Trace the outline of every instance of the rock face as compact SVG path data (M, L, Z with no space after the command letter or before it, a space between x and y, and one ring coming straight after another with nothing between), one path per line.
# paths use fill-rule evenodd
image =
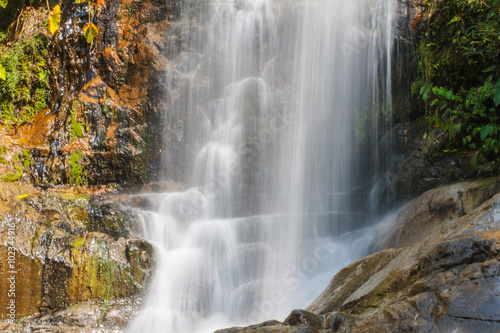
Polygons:
M386 244L394 246L371 255L347 266L334 277L325 291L305 310L295 310L283 323L269 322L264 325L223 330L217 332L359 332L500 332L500 193L490 198L498 189L498 178L482 181L445 186L427 192L401 210L390 235L385 240ZM404 232L405 228L410 229L408 234Z
M163 129L165 85L163 81L167 67L166 34L179 9L176 0L165 0L130 1L126 0L86 1L62 1L61 26L52 37L44 25L49 15L42 5L39 9L26 8L19 19L23 29L16 28L16 21L10 28L9 40L24 40L34 35L48 39L47 73L50 94L45 102L46 109L12 128L4 128L11 142L4 146L8 152L33 160L34 164L14 170L16 162L9 160L15 180L23 178L45 187L59 184L86 185L116 184L134 188L142 186L145 182L158 180L161 149L164 143L162 133ZM89 44L81 31L88 22L92 22L99 28L99 35ZM15 1L10 1L8 6L14 6Z
M61 26L52 37L46 27L48 16L44 1L33 1L34 9L24 2L9 1L9 10L0 12L2 30L13 21L1 46L2 53L16 43L38 36L43 39L47 56L43 63L43 74L48 83L42 111L25 121L14 121L0 128L0 285L0 328L16 331L93 331L107 327L111 330L122 329L138 307L136 300L141 296L154 265L152 245L137 237L139 228L136 216L121 207L114 195L118 189L136 189L146 182L159 179L159 155L164 143L161 135L164 114L163 95L167 92L163 80L165 74L167 51L165 34L179 10L176 0L105 0L89 1L49 0L49 6L61 5ZM91 21L98 27L99 33L91 44L85 40L81 29ZM17 321L13 325L8 320L15 314ZM12 303L14 311L5 307ZM13 109L13 116L20 113Z
M449 149L449 141L442 130L436 128L428 133L428 126L425 119L422 117L414 121L399 124L393 128L393 135L398 158L396 164L393 188L396 192L399 200L408 200L438 186L449 184L476 178L477 170L471 165L469 154L457 154Z
M137 230L137 222L133 214L124 212L110 199L84 194L76 194L69 191L40 191L32 187L0 183L0 194L2 199L0 206L0 268L2 282L0 286L0 304L14 303L16 318L50 311L84 301L93 300L107 301L137 295L142 291L153 267L153 247L145 241L132 236ZM8 319L9 310L3 305L0 314L0 319Z
M48 333L72 332L76 333L111 332L121 332L126 326L129 319L136 315L140 307L140 301L130 300L115 300L86 302L63 309L46 313L36 316L25 317L12 324L5 320L0 320L0 327L9 332L29 332L38 331Z

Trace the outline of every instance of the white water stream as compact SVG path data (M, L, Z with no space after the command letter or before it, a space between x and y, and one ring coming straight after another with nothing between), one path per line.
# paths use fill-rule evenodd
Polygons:
M391 0L183 0L181 18L169 30L169 44L172 50L167 79L170 91L167 101L165 176L169 181L182 183L186 190L148 196L155 208L143 212L144 236L155 244L157 264L142 311L129 323L128 332L212 332L218 328L255 323L269 319L283 320L292 309L304 307L321 292L335 272L354 260L368 253L373 237L370 232L377 203L377 192L373 190L375 176L380 174L384 157L378 143L390 119L390 66L393 38L392 19L395 3Z

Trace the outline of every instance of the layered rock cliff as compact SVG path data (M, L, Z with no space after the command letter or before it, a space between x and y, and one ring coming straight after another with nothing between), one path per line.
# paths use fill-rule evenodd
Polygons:
M70 330L122 329L134 312L154 267L153 247L140 238L140 220L122 205L124 198L117 193L139 190L145 183L158 181L162 134L165 61L167 52L165 34L179 10L175 1L165 0L138 1L117 0L50 2L51 11L58 3L61 8L61 26L52 36L47 29L49 15L45 1L19 2L9 1L6 11L1 11L2 22L0 38L0 61L6 70L7 79L1 82L1 103L0 152L2 181L0 185L0 305L0 321L7 330L20 331L29 327L50 331L51 326L57 324ZM87 23L94 23L99 32L91 43L85 40L83 29ZM12 301L13 309L6 308Z

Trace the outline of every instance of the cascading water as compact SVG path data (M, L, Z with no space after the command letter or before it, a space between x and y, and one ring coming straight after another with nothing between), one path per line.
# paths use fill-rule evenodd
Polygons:
M323 289L334 272L367 252L370 241L365 232L373 216L370 193L375 175L379 173L384 159L377 144L390 118L390 58L393 38L391 25L394 2L385 0L183 0L181 19L171 27L169 41L172 61L169 65L167 77L170 93L167 97L167 143L165 158L165 175L168 180L182 182L186 190L148 196L156 209L140 212L144 219L144 236L155 244L157 264L142 311L129 323L128 332L210 332L217 328L275 318L283 319L294 307L303 307Z

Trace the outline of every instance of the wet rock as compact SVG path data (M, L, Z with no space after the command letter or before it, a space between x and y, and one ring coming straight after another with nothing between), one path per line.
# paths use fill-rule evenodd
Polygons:
M104 302L85 302L60 310L53 311L36 316L32 316L20 319L14 324L10 324L5 320L0 320L0 328L7 327L6 331L11 332L32 332L36 331L47 332L73 332L77 333L82 332L112 332L123 331L127 324L127 319L136 315L139 310L141 301L140 299L132 299L128 300L111 300Z
M96 198L86 194L80 194L61 189L41 191L31 186L6 183L0 183L0 257L1 273L0 304L8 304L11 299L15 301L17 318L55 310L84 301L99 299L105 301L121 299L140 294L143 290L154 264L152 246L141 239L134 237L136 221L134 215L120 210L110 197ZM15 281L15 290L10 294L8 289L12 287L4 280L12 276ZM0 319L7 319L6 309L1 309Z
M319 333L319 331L314 328L309 327L305 325L297 326L289 326L275 320L270 320L263 323L242 328L243 327L238 327L220 330L218 330L214 333L245 333L249 332L262 333Z
M163 79L168 65L167 56L170 51L166 36L171 20L179 16L180 7L176 0L150 0L135 2L114 0L91 3L81 2L65 1L61 3L62 14L61 28L50 38L48 63L51 90L50 107L16 128L12 142L5 146L20 157L23 148L34 161L32 166L21 168L20 178L29 179L41 187L48 188L52 184L87 185L117 184L127 187L139 187L149 180L158 181L160 170L164 111L164 97L168 91ZM38 35L49 36L46 28L47 10L42 8L25 10L19 19L21 29L13 29L24 36ZM99 28L99 34L92 44L86 43L81 30L90 20ZM17 175L20 171L11 163L5 174ZM9 7L15 6L11 0Z
M331 312L326 316L325 323L325 329L329 329L333 332L341 332L345 333L350 332L354 325L354 322L351 316L335 312Z
M398 248L388 248L348 265L335 276L325 290L305 311L295 310L284 322L265 329L250 327L218 331L221 332L301 332L498 332L500 328L500 297L498 293L500 276L500 195L496 186L497 178L482 181L444 186L428 192L418 198L401 211L392 228L387 229ZM408 234L418 234L409 238L404 231L406 227L410 229ZM455 204L460 197L460 204Z
M235 333L244 332L244 330L257 330L263 328L267 328L269 329L273 327L280 326L282 325L282 323L276 320L270 320L262 323L250 326L246 328L237 327L226 329L218 330L214 333Z
M394 189L397 193L397 201L408 200L436 187L476 178L476 171L470 164L469 155L458 155L453 152L453 148L442 130L434 129L429 132L427 122L423 117L414 121L401 124L394 127L393 136L398 157L397 167L395 173Z
M382 265L382 269L360 280L355 279L360 286L349 293L348 297L336 298L337 292L343 289L339 277L345 274L346 269L365 271L363 266L370 258L362 259L343 270L334 278L324 294L319 297L308 309L319 314L325 314L335 311L352 318L351 332L380 331L402 331L451 332L456 329L460 331L479 331L492 332L499 329L497 314L499 310L499 298L490 291L496 289L499 276L495 266L499 257L498 242L500 198L498 195L475 210L468 211L467 215L455 216L448 220L443 216L445 222L438 227L431 227L424 217L420 217L420 232L423 237L411 245L397 250L390 249L374 255L380 255L387 251L398 251L392 259ZM406 212L406 218L413 219L412 212ZM337 302L329 302L321 301L329 297ZM442 188L445 194L454 188ZM485 270L489 272L487 278L482 274ZM454 212L450 210L448 214L453 216ZM428 233L427 227L434 232Z
M427 193L414 200L402 209L397 218L397 226L392 235L383 242L382 247L401 247L411 245L426 238L451 220L465 215L470 213L495 194L500 192L500 179L496 178L487 178L476 181L459 183L428 191Z
M293 326L305 325L320 329L323 325L324 319L320 316L308 311L304 310L297 309L292 311L292 313L285 319L283 323L284 325Z

